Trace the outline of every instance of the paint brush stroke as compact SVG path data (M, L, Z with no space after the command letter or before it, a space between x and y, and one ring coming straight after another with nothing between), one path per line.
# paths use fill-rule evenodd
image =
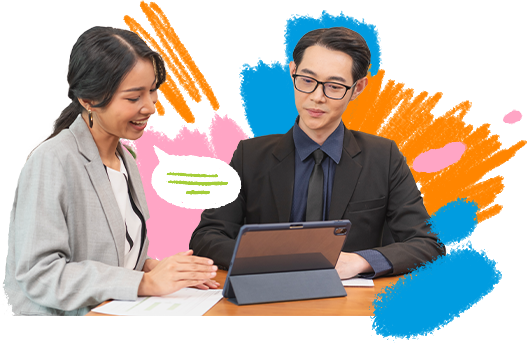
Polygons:
M260 61L253 67L245 65L241 73L242 81L240 89L247 118L255 137L269 134L286 133L291 127L297 115L294 99L294 94L288 64L275 63L271 65L267 65ZM324 11L318 19L307 17L296 17L288 20L285 37L287 63L292 60L292 52L299 39L308 32L315 29L339 26L349 28L361 34L365 39L372 54L370 70L372 76L376 74L380 66L380 49L375 26L371 25L343 15L333 16ZM272 108L269 107L269 99L261 94L267 94L271 89L273 94Z
M397 336L397 341L410 342L480 342L482 330L507 330L507 317L522 316L522 269L523 241L514 240L510 231L503 227L503 212L479 224L475 220L479 208L475 203L458 200L443 207L432 216L432 229L436 232L440 232L441 240L448 249L447 255L433 263L409 274L379 295L379 299L374 302L374 317L370 317L370 342L386 342L389 337ZM497 205L503 205L503 192L497 196Z
M515 143L521 140L523 136L523 110L498 109L494 110L471 109L462 120L466 123L478 127L486 123L490 124L490 132L499 136L502 149L508 148ZM414 170L420 172L425 172L438 171L458 161L461 156L460 154L465 151L465 147L463 143L457 141L457 148L450 151L441 150L439 155L433 156L428 156L427 152L421 153L414 161ZM503 176L505 182L523 182L523 176L522 170L523 166L523 155L521 150L508 161L487 173L481 182L499 175ZM446 113L447 110L435 109L431 111L435 118ZM445 145L454 148L453 143L449 143Z
M464 144L460 142L454 142L448 144L441 148L437 149L432 149L417 156L413 163L413 169L418 172L424 172L431 173L439 171L459 161L466 148Z
M503 206L494 203L497 195L503 191L503 177L498 176L482 181L483 177L489 172L512 158L527 142L523 140L506 149L502 149L497 135L490 135L489 124L485 124L475 129L462 120L472 105L467 101L459 104L440 117L435 118L432 111L443 95L438 93L429 96L427 92L422 92L414 97L414 89L405 88L404 84L389 79L383 87L385 71L379 70L375 63L372 59L371 71L379 71L375 76L368 75L369 84L357 99L351 102L341 117L347 128L381 136L394 140L408 161L413 161L424 151L444 146L452 142L462 142L467 147L460 159L454 164L433 174L411 171L415 180L421 184L421 190L428 213L433 213L446 204L460 198L465 198L475 202L481 207L477 215L479 223L499 213ZM288 132L297 115L294 99L293 87L287 67L278 63L267 65L260 61L256 67L245 66L241 73L242 79L241 92L248 121L255 136ZM333 17L324 12L320 19L302 17L288 20L286 36L286 49L288 58L292 59L291 55L294 46L302 35L309 30L333 25L348 27L363 34L372 52L380 51L375 27L343 16ZM273 88L273 111L269 110L267 98L260 95Z
M523 138L523 110L498 109L494 110L490 109L471 109L462 120L466 123L478 127L486 123L490 124L490 133L498 135L501 144L501 148L505 149L510 147ZM519 151L512 158L503 164L487 173L480 181L485 181L499 175L503 176L505 182L523 182L523 151ZM442 113L446 113L446 110L433 110L432 114L436 117Z
M169 139L162 133L150 131L145 131L142 137L135 142L138 168L140 173L151 218L147 221L148 235L150 242L148 253L150 257L161 259L175 254L179 252L188 250L188 245L192 232L199 223L202 210L188 209L175 206L161 198L154 189L152 185L152 175L159 162L154 150L154 145L171 155L189 155L218 158L228 164L239 141L248 138L233 120L215 115L211 127L211 138L210 142L205 134L183 128L175 139Z
M152 46L153 49L161 54L167 66L167 75L166 82L159 88L165 97L181 117L188 123L195 123L195 118L184 98L178 85L197 103L201 102L202 98L199 89L203 93L208 100L213 110L218 110L220 106L218 101L212 89L190 55L174 30L165 14L157 4L152 1L149 5L142 1L140 6L161 43L159 43L134 19L128 16L123 17L125 22L131 30L137 34L145 41ZM175 80L168 74L169 70L175 76ZM159 112L160 115L164 115L164 110Z
M387 310L382 310L377 302L375 316L370 319L370 342L400 341L409 342L438 341L444 342L453 341L479 342L482 330L506 329L507 317L522 316L522 242L512 240L511 231L503 227L503 198L499 185L501 180L490 185L483 183L479 186L480 201L489 205L486 213L480 213L481 206L472 203L468 204L458 200L460 194L466 193L464 184L458 189L449 185L451 181L457 181L458 174L443 175L437 186L447 186L448 199L440 199L434 215L433 230L447 247L448 253L446 257L413 272L414 278L421 277L418 284L405 293L400 291L404 288L399 285L394 289L386 289L390 294L384 297L382 305ZM282 68L276 64L267 65L261 61L255 66L245 65L240 72L241 83L240 88L246 117L254 136L284 132L291 127L297 114L294 104L293 89L286 62ZM463 162L466 181L473 186L481 179L488 176L490 171L510 160L526 143L515 133L513 142L507 142L501 137L491 136L491 149L481 151L472 158L473 166ZM382 128L391 112L398 106L401 100L400 96L389 91L373 102L369 102L365 112L354 113L358 118L350 116L350 120L366 121L366 116ZM471 111L464 116L459 114L459 119L474 125L455 137L463 138L467 135L476 135L471 142L489 138L489 126L492 133L496 133L491 125L469 121ZM409 125L415 131L406 133L406 139L398 143L401 149L415 134L426 135L427 129L413 122L414 118L402 116L390 122L391 127ZM296 13L317 13L323 8L320 2L306 2L295 4ZM503 287L484 286L485 292L480 292L480 282L498 279L492 275L498 274L507 280L506 292ZM263 99L273 99L273 111L262 112L261 99L251 98L250 92L267 95ZM419 153L464 139L440 140L436 135L432 145L422 149ZM442 94L434 94L429 97L430 105L424 115L429 123L429 115ZM352 9L366 4L343 2L338 7ZM286 47L294 48L294 43L287 41L287 34L295 23L289 21L286 28ZM403 84L398 84L408 103L413 94L413 90L402 90ZM449 112L447 117L436 123L452 122L453 113ZM479 166L480 160L491 157L486 166ZM457 129L467 124L457 122ZM376 75L379 80L379 88L382 82L382 76ZM455 281L461 281L461 287L456 287ZM501 148L512 149L496 153ZM480 127L478 131L472 132L473 127ZM448 130L439 132L449 136ZM326 27L337 26L327 22ZM388 89L395 87L393 80ZM405 287L414 284L412 279ZM468 80L472 87L474 80ZM360 130L351 124L350 128ZM500 132L503 137L508 133Z
M394 140L408 161L414 161L421 152L453 142L463 142L467 148L459 160L445 169L435 173L422 173L412 170L415 181L420 183L425 205L429 213L433 213L446 204L460 198L465 198L479 204L478 223L500 213L502 206L493 203L496 197L503 189L503 177L498 176L482 181L483 177L490 171L511 159L527 142L523 140L506 149L502 149L497 135L490 135L489 124L485 124L475 129L463 121L471 105L468 101L460 103L442 116L435 118L432 111L441 98L441 92L430 96L425 91L414 97L414 90L405 88L403 84L390 80L382 87L385 71L381 69L376 76L368 76L369 83L364 92L348 106L342 117L347 128L381 136Z

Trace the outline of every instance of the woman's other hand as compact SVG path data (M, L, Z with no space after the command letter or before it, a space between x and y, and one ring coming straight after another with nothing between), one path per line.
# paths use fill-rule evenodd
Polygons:
M149 263L144 269L145 271L152 267L154 268L144 274L139 286L138 291L138 296L160 296L170 294L186 287L190 287L194 286L200 289L217 288L216 282L209 279L216 276L217 266L213 265L213 261L205 257L192 256L192 249L166 258L161 261Z

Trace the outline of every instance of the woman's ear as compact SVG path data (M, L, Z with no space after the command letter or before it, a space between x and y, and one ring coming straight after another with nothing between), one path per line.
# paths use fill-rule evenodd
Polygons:
M89 111L93 106L92 101L84 99L78 98L78 100L82 107L87 111Z

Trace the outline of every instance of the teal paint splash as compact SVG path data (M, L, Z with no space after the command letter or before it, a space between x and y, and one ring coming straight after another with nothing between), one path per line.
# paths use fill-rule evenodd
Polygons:
M481 331L507 330L507 317L523 317L523 242L513 238L511 231L503 226L504 212L479 224L475 221L477 208L476 204L458 200L443 207L432 216L432 230L437 233L447 249L447 255L407 275L404 284L401 280L391 288L387 288L387 293L374 302L375 316L370 318L370 342L385 342L393 339L395 333L399 341L408 342L481 342ZM503 192L498 195L496 203L503 204Z
M298 114L295 106L293 85L289 72L288 64L284 65L277 63L268 65L260 61L254 68L246 64L241 73L242 80L240 91L244 102L244 106L247 119L255 137L270 134L285 133L293 126L295 118ZM285 33L287 63L292 60L292 53L298 41L305 33L318 28L341 27L346 27L355 31L362 35L370 48L371 56L370 74L374 75L378 72L380 65L380 48L375 26L357 20L343 15L333 16L324 11L319 19L307 17L295 17L288 20Z

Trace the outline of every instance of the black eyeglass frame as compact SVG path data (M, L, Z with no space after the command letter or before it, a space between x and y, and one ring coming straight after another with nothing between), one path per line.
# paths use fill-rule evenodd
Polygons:
M354 90L358 80L351 86L349 86L336 82L331 81L323 82L317 80L311 77L303 75L297 74L293 74L294 84L295 89L303 93L309 94L314 92L318 87L319 84L323 85L322 86L323 94L328 98L334 100L339 100L343 99L346 95L348 90L352 88L353 88L352 95L353 95ZM326 83L335 84L345 87L346 90L344 94L341 98L336 98L328 96L325 92L325 85ZM314 89L310 92L303 91L299 89L296 85L296 77L299 77L298 76L307 78L313 80L317 83Z

